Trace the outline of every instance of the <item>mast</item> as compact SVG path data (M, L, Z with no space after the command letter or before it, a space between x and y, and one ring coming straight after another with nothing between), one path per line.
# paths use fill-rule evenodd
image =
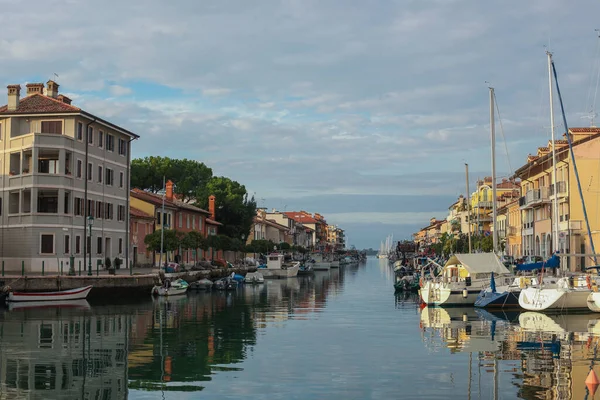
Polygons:
M496 195L496 174L495 151L495 129L494 106L494 88L489 86L490 98L490 124L491 146L492 170L492 219L493 251L496 255L498 252L498 240L496 222L497 218Z
M161 216L162 220L160 221L161 225L161 248L160 252L159 269L162 265L163 252L164 244L164 235L165 223L166 219L164 214L165 212L165 196L166 188L165 177L163 177L163 190L162 205Z
M557 175L556 148L555 143L555 129L553 105L552 70L552 53L547 50L548 68L549 90L550 112L551 133L552 149L552 162L553 166L552 175L552 183L554 190L554 197L552 201L552 232L553 232L552 236L553 252L558 251L558 224L559 218L557 196L558 198Z
M470 202L469 181L469 172L468 165L469 164L465 163L466 173L466 198L467 210L468 232L468 247L469 255L472 251L471 238L471 224L470 217L471 219L470 212Z

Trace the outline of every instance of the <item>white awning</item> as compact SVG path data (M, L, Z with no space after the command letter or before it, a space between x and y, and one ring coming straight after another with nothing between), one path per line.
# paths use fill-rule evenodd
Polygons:
M470 274L487 273L493 272L496 274L510 274L510 271L504 266L496 255L492 253L475 253L471 254L455 254L448 260L444 266L444 268L454 265L461 264Z

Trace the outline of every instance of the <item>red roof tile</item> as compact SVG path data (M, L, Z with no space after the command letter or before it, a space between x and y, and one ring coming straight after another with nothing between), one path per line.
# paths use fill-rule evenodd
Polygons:
M135 218L149 219L153 220L155 218L154 217L146 213L145 212L134 207L130 207L130 215Z
M161 195L153 193L136 188L133 188L131 195L134 197L139 199L150 203L155 205L162 206L163 197ZM165 198L165 206L173 208L179 208L194 212L210 215L209 212L200 208L184 202L178 199L169 200Z
M297 222L304 224L308 223L309 224L316 224L318 221L315 219L304 214L297 212L284 212L284 213L287 217L292 219Z
M0 113L13 114L46 113L76 113L81 111L81 109L72 105L67 104L59 100L36 93L20 99L17 109L13 111L9 111L7 105L0 107Z
M569 128L569 131L576 133L583 133L587 132L592 133L600 133L600 128L594 127L578 127L574 128Z

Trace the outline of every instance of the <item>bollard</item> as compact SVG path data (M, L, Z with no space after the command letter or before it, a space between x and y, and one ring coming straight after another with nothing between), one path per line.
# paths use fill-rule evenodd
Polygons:
M60 264L60 274L62 277L63 273L63 262L61 259Z
M24 265L24 261L22 261L22 276L24 276L24 269L25 271Z
M81 260L79 260L79 276L81 276Z
M45 261L42 261L42 276L46 275L45 274Z

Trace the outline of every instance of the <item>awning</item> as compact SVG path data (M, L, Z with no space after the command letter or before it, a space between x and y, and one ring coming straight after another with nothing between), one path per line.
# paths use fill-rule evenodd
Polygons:
M518 271L527 271L538 270L543 268L547 269L556 268L560 267L560 258L555 254L546 261L532 263L528 263L518 264L515 269Z
M510 274L510 271L503 265L495 254L491 253L476 253L472 254L455 254L448 260L444 266L444 268L449 266L461 264L470 274L490 273L493 272L496 274Z

